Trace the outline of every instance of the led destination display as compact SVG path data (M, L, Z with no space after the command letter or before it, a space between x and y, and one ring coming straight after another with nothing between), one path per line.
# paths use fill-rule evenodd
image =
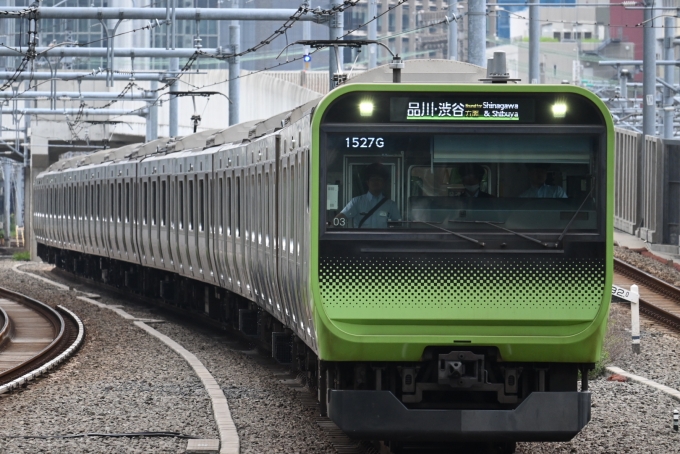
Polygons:
M392 98L390 108L390 121L508 121L529 122L534 120L534 101L527 99L520 100L514 99L493 99L493 95L481 100L477 95L473 98L457 95L440 95L435 98L424 99L402 98Z

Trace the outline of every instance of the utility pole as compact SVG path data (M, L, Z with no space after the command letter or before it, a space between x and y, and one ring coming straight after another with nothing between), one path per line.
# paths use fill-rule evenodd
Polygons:
M377 65L377 58L378 46L375 44L369 44L368 49L368 70L375 68ZM371 20L377 16L377 0L368 0L368 16L365 20ZM368 25L368 41L375 41L377 38L377 19L372 21Z
M664 117L663 121L664 129L664 138L669 139L674 138L674 129L673 124L675 111L674 106L674 98L675 92L671 89L675 84L675 67L670 65L664 65L664 77L666 84L664 91ZM664 49L665 53L664 60L674 60L675 56L673 43L675 26L675 18L666 16L664 20Z
M146 135L145 139L147 142L158 139L158 114L157 97L156 97L148 102L148 112L146 116ZM158 88L158 81L152 81L150 84L150 90L155 93Z
M5 234L5 238L9 241L11 236L10 225L11 197L11 185L12 165L10 159L4 159L3 162L4 194L4 210L3 229Z
M468 0L468 62L475 65L483 67L487 67L486 55L486 0Z
M646 0L644 12L643 61L643 135L648 136L654 136L656 133L656 102L655 98L656 86L656 51L655 34L653 12L654 0Z
M173 94L179 90L179 59L175 57L170 59L169 72L169 77L172 78L173 82L170 87L169 112L169 137L176 137L180 134L178 133L179 111L179 98ZM165 0L171 3L171 24L167 25L171 27L170 34L170 43L166 43L166 48L168 47L174 50L176 47L176 14L177 0Z
M239 124L240 85L240 57L231 57L229 60L229 84L228 88L229 96L229 125ZM238 54L240 47L240 26L239 21L233 20L229 27L231 49L233 54ZM238 0L233 0L232 8L239 8Z
M342 71L344 64L343 49L336 46L329 46L329 89L331 90L336 87L333 78L336 73ZM337 12L331 16L329 24L329 40L335 40L339 39L342 37L344 30L344 16L342 12ZM331 7L341 6L343 4L343 0L332 0Z
M539 5L535 2L539 0L533 0L529 7L529 84L539 84L540 82L539 64L540 30L540 18Z
M459 17L457 14L457 0L450 0L449 2L448 19L449 17L448 42L448 52L450 60L458 60L458 22Z

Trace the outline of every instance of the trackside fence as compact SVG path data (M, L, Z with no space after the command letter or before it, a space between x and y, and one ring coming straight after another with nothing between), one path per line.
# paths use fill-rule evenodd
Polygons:
M641 134L631 131L617 128L615 134L615 192L614 225L616 229L635 235L652 244L672 246L667 252L678 252L680 228L680 140L668 140L657 137L645 137Z

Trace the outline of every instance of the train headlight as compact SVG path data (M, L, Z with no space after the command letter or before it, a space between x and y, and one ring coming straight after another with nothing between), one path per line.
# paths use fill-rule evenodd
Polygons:
M563 118L566 116L567 108L567 104L563 102L556 102L552 107L552 112L554 117L557 118Z
M374 105L372 102L368 101L364 101L359 104L359 110L360 116L364 116L364 117L373 115Z

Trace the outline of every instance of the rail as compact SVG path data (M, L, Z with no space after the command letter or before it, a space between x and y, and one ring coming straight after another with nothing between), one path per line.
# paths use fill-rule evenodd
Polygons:
M0 372L0 394L16 388L31 379L43 373L65 359L64 355L68 350L68 355L72 354L82 342L84 334L84 327L75 314L60 306L57 310L39 301L22 294L0 287L0 297L20 304L38 313L52 325L54 336L52 341L30 358L5 371ZM0 340L9 338L15 328L11 319L6 312L2 311L4 320L3 328L0 332ZM65 313L66 318L61 315L60 311Z
M676 331L680 331L680 289L653 276L619 259L614 259L614 268L615 272L635 281L639 285L672 301L677 304L677 310L669 310L651 302L648 297L643 297L641 290L640 303L640 311L644 314L662 323Z

